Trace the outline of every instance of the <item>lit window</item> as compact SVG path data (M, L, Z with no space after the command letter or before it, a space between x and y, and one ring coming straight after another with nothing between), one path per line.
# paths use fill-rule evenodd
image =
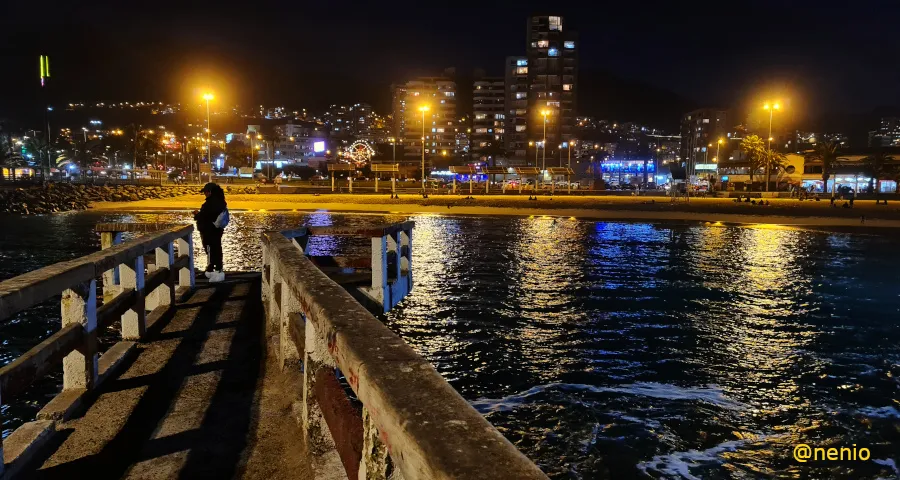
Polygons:
M552 57L556 57L559 56L559 52L558 49L554 48L550 48L548 51L548 55Z
M526 113L526 109L516 109L515 112L516 115L525 115Z
M479 145L481 147L486 147L488 144L488 142L480 142Z
M572 84L563 84L563 91L568 91L572 90L573 86Z
M481 120L486 118L486 114L475 114L474 118L476 119L474 120Z
M516 95L516 99L523 99L527 97L527 92L517 92Z
M564 44L564 48L569 49L574 49L575 47L575 42L573 41L565 41Z
M505 132L505 129L499 128L494 130L495 133L501 134Z
M537 47L540 48L548 48L549 46L549 41L547 40L539 40L537 43Z
M526 126L524 125L518 125L515 127L517 132L522 132L526 130Z
M550 16L549 19L549 29L551 30L555 30L562 31L562 26L561 17L557 16Z
M516 63L517 66L527 66L528 64L528 63L527 59L518 59Z
M445 131L445 129L443 128L435 128L437 129L432 129L438 133L444 133Z
M505 119L505 114L495 114L495 119Z
M450 97L451 97L455 96L455 92L451 91L448 91L444 92L445 96Z
M560 102L558 101L548 101L547 104L548 107L558 107L560 106Z
M704 118L706 119L703 119L702 123L707 124L709 123L709 119L708 118Z
M527 74L528 72L528 67L517 67L516 70L516 74Z
M476 128L475 131L475 133L487 133L487 128Z
M445 103L445 100L441 100L440 103L443 104Z
M410 95L415 96L419 96L419 92L415 91L410 93L412 94Z

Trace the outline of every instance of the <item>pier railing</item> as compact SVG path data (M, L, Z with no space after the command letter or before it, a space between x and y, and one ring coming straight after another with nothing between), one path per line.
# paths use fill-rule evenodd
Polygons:
M376 273L387 268L411 271L411 236L412 224L374 229L336 229L299 232L270 232L262 235L263 266L262 293L270 331L275 332L282 369L302 377L302 398L296 411L310 451L314 456L343 469L348 478L370 480L395 478L398 470L404 479L546 479L545 475L459 395L429 363L376 318L343 287L303 254L307 246L295 239L317 233L365 235L373 238L372 269ZM361 410L348 396L338 377L343 376L361 406ZM387 254L389 245L395 245L397 259L392 265ZM335 473L315 467L317 478Z
M103 250L86 256L52 265L0 282L0 322L36 305L61 295L61 329L0 370L0 400L7 402L24 392L28 387L62 363L63 390L37 414L37 420L22 425L3 441L0 458L6 450L6 473L11 475L53 435L57 421L66 419L78 409L90 392L96 388L131 354L148 327L168 313L174 305L178 289L190 289L195 285L192 238L193 225L171 227L122 243L119 232L136 228L101 230ZM98 349L98 331L119 320L122 339L101 355ZM98 278L102 278L103 303L97 304ZM152 255L152 263L145 265L146 254ZM0 476L5 465L0 461ZM159 226L143 229L150 232Z

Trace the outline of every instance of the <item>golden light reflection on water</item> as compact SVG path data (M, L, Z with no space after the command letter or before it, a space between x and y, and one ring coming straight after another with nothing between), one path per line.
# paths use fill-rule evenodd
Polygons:
M783 228L612 223L546 218L474 218L425 215L414 217L413 293L384 319L424 356L469 400L486 399L488 418L522 449L561 479L571 471L590 479L604 471L602 466L678 452L707 452L710 476L800 475L780 459L785 447L811 436L842 440L876 437L897 428L890 410L884 420L854 412L863 405L885 409L895 391L900 340L895 323L883 313L900 311L896 292L880 287L898 283L885 242L848 235ZM310 215L238 214L226 239L226 264L257 268L256 236L266 229L293 228L306 224L375 224L407 218L334 216L320 212ZM184 214L129 216L136 221L190 221ZM329 237L321 250L334 253L354 245Z

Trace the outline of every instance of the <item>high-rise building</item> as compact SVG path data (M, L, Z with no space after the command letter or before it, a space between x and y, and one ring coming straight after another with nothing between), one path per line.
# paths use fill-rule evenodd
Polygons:
M882 117L878 129L874 131L869 131L869 138L868 142L870 147L895 147L900 146L900 118L896 117Z
M505 68L505 136L506 150L514 160L525 161L528 148L528 135L527 131L528 117L527 113L528 101L528 57L516 56L506 57Z
M501 154L505 147L505 82L503 77L484 77L474 82L473 89L473 104L472 129L469 139L471 150L478 157Z
M404 146L404 157L409 160L422 157L423 115L421 108L426 105L427 109L424 113L424 128L426 156L438 154L451 156L455 153L456 143L456 83L448 77L423 77L398 85L392 86L393 98L394 131L397 138L401 138Z
M689 112L683 116L681 124L681 158L685 165L689 174L693 174L697 164L706 164L710 158L708 151L710 145L716 146L718 139L727 137L730 129L727 123L727 115L725 110L709 108Z
M528 140L536 142L546 140L546 151L541 150L548 159L554 156L559 144L575 139L578 50L577 35L564 27L564 19L560 16L531 16L528 21L527 44L527 76L528 92L522 92L527 100L527 124Z

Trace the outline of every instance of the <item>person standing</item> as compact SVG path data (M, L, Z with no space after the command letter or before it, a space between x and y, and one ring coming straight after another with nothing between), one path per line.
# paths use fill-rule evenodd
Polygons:
M201 190L206 198L199 211L194 211L194 219L201 237L203 247L208 256L208 264L205 270L206 277L212 282L219 282L224 281L222 242L222 237L229 218L224 192L216 183L207 183Z

